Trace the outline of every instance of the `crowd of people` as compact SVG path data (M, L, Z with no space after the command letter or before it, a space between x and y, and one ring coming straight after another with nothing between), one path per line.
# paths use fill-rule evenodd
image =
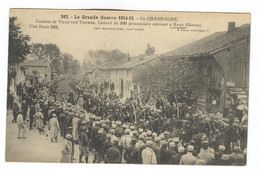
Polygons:
M25 85L18 85L12 106L13 114L13 122L18 124L18 138L25 138L24 133L21 135L20 131L25 130L27 122L30 129L36 128L40 134L49 134L52 143L61 141L58 137L64 138L64 143L61 149L61 162L72 163L76 156L80 163L89 163L89 155L91 152L94 156L93 163L121 163L144 164L166 164L197 165L246 165L247 151L247 107L239 105L223 110L219 109L214 112L202 112L195 103L192 104L178 101L165 97L151 98L147 96L137 96L133 95L129 98L122 100L113 92L105 92L99 84L93 85L88 82L75 79L71 81L70 90L66 98L58 93L53 94L51 88L51 84L38 84L29 87ZM75 147L79 147L79 155L77 157L74 152Z

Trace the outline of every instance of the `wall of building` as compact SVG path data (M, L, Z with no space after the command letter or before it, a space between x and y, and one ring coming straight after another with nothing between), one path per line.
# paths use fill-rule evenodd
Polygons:
M225 74L225 81L231 83L233 83L235 87L244 88L248 88L249 86L249 60L250 42L248 39L244 39L235 44L231 47L214 54L214 56L216 60L221 66Z

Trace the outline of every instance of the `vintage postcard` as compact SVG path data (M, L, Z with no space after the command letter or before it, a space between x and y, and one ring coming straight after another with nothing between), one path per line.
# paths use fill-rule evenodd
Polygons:
M8 89L7 94L6 137L6 162L92 163L151 164L186 165L247 165L248 109L250 46L250 32L251 16L247 13L212 13L190 12L166 12L107 10L59 10L37 9L11 9L9 21Z

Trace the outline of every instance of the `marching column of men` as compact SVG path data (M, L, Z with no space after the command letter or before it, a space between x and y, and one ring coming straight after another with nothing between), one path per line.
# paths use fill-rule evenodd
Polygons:
M20 131L25 128L23 122L25 120L30 122L30 129L36 127L40 133L44 133L44 127L48 124L51 142L58 142L59 135L65 139L62 149L61 156L61 162L68 162L72 163L74 159L74 148L79 146L79 162L89 163L89 155L91 152L94 156L93 163L120 163L143 164L172 164L195 165L199 164L206 165L245 165L247 149L245 145L239 140L238 135L245 134L244 131L247 130L247 125L233 116L225 118L219 116L219 112L215 114L206 115L201 113L193 113L189 108L185 114L185 118L181 119L177 117L168 118L164 116L160 116L161 111L148 111L150 115L139 116L138 122L129 116L129 111L122 116L120 104L118 101L114 102L112 111L108 111L109 115L101 115L100 109L97 109L96 104L90 104L90 100L97 102L95 94L88 93L88 98L84 101L80 100L81 104L75 105L58 99L56 100L49 96L46 87L38 88L33 95L36 99L22 95L27 99L22 99L21 109L18 114L15 105L13 109L14 118L18 126L18 138L20 138ZM109 100L107 104L109 107ZM34 100L29 102L28 100Z

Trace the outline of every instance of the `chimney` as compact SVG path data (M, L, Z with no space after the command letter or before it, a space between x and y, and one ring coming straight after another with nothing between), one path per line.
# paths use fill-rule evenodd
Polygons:
M228 32L233 31L236 27L235 26L235 22L228 22Z

